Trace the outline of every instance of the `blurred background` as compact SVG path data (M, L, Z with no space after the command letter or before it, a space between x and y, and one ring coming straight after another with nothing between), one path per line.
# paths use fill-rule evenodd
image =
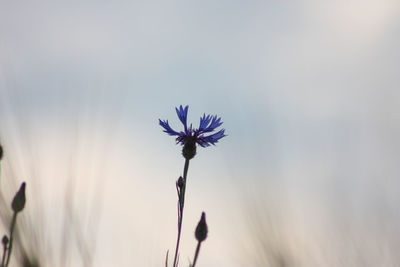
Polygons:
M174 106L189 105L189 120L196 126L202 113L221 115L227 135L214 147L199 149L189 168L180 264L187 267L195 251L194 231L202 211L206 211L210 234L201 249L198 266L346 266L400 266L400 222L400 164L400 90L400 4L397 0L208 1L70 1L66 3L50 1L0 1L0 142L4 145L5 157L1 163L2 233L6 233L10 217L9 204L21 181L27 181L27 206L18 222L20 246L10 265L19 267L23 258L30 260L24 266L163 266L167 249L172 259L176 241L177 215L175 180L182 174L184 161L173 139L162 132L157 119L168 119L174 129L181 129Z

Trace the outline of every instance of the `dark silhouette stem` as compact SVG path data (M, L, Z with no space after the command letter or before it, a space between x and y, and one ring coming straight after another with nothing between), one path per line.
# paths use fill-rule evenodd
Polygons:
M3 267L7 267L9 265L11 253L12 252L13 238L13 234L16 222L17 214L17 212L14 212L10 228L10 237L8 251L5 264Z
M7 252L7 245L9 244L3 243L3 251L2 262L0 266L3 267L5 263Z
M178 222L178 231L177 242L175 252L173 267L177 267L177 262L181 233L183 217L184 202L185 196L186 185L188 168L189 168L189 159L185 159L184 171L183 176L183 182L184 180L183 186L180 192L179 199Z
M199 253L201 244L201 242L199 241L196 249L193 263L192 267L195 267Z

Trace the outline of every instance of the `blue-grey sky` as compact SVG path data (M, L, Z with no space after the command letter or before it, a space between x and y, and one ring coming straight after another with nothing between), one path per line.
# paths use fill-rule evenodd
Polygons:
M50 229L46 241L50 244L60 238L60 206L70 181L74 181L75 206L88 241L97 236L93 266L161 266L167 249L173 252L176 227L176 195L174 183L183 170L183 160L173 139L161 132L157 118L168 119L174 128L180 127L174 107L189 104L189 120L196 125L204 112L222 116L227 135L216 147L200 149L190 168L181 257L182 266L193 256L195 245L193 230L203 210L207 212L210 234L202 249L198 265L204 266L259 266L257 244L251 234L251 221L256 220L249 207L257 202L258 214L267 214L267 232L280 233L273 237L298 266L359 266L359 250L369 266L397 266L400 262L396 250L400 242L399 215L395 205L399 200L399 121L400 4L394 0L371 0L324 1L302 0L298 1L85 1L54 2L4 1L0 4L0 137L8 155L3 166L3 183L14 176L29 183L30 212L46 216L45 229ZM85 210L101 210L99 222L93 223ZM47 261L57 267L61 249L54 245L56 251ZM78 266L73 257L67 265ZM40 200L45 207L39 212Z

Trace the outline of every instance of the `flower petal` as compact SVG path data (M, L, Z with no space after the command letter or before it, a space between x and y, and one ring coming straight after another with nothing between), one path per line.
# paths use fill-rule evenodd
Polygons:
M205 114L202 115L204 116L200 118L199 131L201 131L205 129L208 125L210 122L212 118L210 115L206 115L208 116L206 118Z
M219 140L227 135L224 134L225 130L226 129L222 129L216 133L213 134L208 136L199 136L197 140L197 142L200 146L205 147L210 146L210 144L215 145Z
M164 128L164 132L169 134L170 135L174 136L175 135L179 135L179 133L173 130L169 125L168 120L163 121L159 119L159 124Z
M221 122L221 118L218 118L217 115L213 116L208 115L206 118L204 114L203 116L200 120L200 125L198 130L199 134L215 131L214 130L223 124L223 122Z
M187 132L187 117L188 109L188 105L183 108L181 104L180 107L181 108L176 108L176 112L180 120L184 126L185 132Z

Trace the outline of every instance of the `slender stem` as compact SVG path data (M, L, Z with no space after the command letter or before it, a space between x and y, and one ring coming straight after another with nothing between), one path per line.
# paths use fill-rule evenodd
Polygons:
M183 217L183 213L185 194L186 188L187 174L189 166L189 159L185 159L183 178L184 181L183 186L180 192L179 201L179 209L180 209L178 213L178 231L177 242L175 252L173 267L177 267L177 262L179 246L181 233Z
M183 177L186 182L186 180L187 175L189 164L190 159L189 161L189 159L185 159L184 172L184 177Z
M13 234L16 222L17 214L17 212L14 212L10 228L10 237L8 250L7 257L5 264L3 267L7 267L9 265L12 248L13 242Z
M178 234L176 247L175 252L173 267L176 267L176 263L177 257L179 246L180 241L181 229L181 221L179 221L178 228Z
M182 203L181 218L181 222L182 224L183 212L184 202L185 198L186 184L187 178L187 174L189 166L189 161L191 160L185 159L184 172L183 176L184 184L181 196L182 198Z
M7 243L3 243L3 251L2 262L0 266L3 267L4 267L5 262L6 258L7 250Z
M195 267L199 253L201 244L201 242L199 241L196 249L193 263L192 267Z

